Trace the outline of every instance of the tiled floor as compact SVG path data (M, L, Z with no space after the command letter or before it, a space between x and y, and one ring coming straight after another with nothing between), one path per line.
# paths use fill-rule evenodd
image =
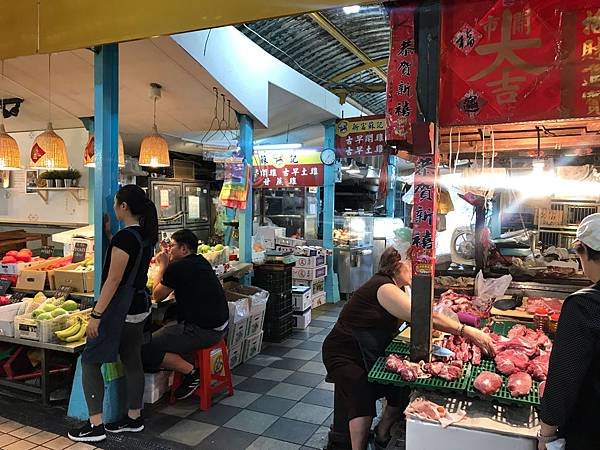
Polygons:
M158 418L171 418L169 425L156 434L163 440L199 449L277 449L287 450L316 448L321 449L325 445L333 411L333 385L325 382L326 371L321 359L321 343L333 327L342 305L324 305L313 311L313 321L308 329L296 332L284 342L267 345L259 355L233 370L235 387L235 396L222 399L206 412L197 411L197 400L191 399L177 403L173 406L161 405L149 413L158 424L162 421Z
M57 450L67 449L72 450L77 450L94 449L94 446L80 443L76 444L64 437L36 428L28 426L0 417L0 447L4 450L52 449Z

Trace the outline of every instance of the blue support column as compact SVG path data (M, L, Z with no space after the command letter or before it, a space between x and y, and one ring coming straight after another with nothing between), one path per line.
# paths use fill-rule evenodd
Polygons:
M252 246L253 224L253 195L252 182L253 170L252 166L253 160L253 139L254 129L253 120L248 116L244 114L237 114L240 129L240 134L239 145L249 170L250 179L248 181L249 185L246 209L239 211L239 258L241 262L252 263ZM249 282L247 275L243 281Z
M94 194L95 190L94 169L95 168L91 167L88 170L88 223L93 225L94 221ZM94 133L94 117L85 117L80 119L89 134Z
M324 165L324 172L323 203L323 246L328 250L333 252L334 209L335 197L335 184L336 172L335 165ZM335 303L340 300L339 287L337 275L334 270L333 256L327 256L328 274L325 281L326 301L329 303ZM329 120L322 123L325 129L324 148L335 148L335 120Z
M386 208L386 216L391 218L395 217L396 189L396 169L397 157L393 155L388 155L388 187L385 204Z

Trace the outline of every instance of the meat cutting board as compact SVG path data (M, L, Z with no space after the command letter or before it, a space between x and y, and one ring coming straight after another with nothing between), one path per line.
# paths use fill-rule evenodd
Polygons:
M493 307L490 312L492 316L496 316L509 317L523 319L533 319L533 315L526 312L527 311L513 310L504 311Z

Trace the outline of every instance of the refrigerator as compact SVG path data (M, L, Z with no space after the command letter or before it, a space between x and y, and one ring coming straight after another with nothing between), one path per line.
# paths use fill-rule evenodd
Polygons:
M169 239L172 233L183 228L192 230L202 242L207 242L210 235L210 201L210 187L208 181L177 179L150 179L148 186L149 196L155 204L157 209L159 224L160 239Z

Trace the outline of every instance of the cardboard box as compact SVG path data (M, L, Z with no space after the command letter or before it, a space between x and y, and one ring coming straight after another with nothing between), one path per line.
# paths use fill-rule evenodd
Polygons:
M286 229L282 227L262 226L258 226L255 233L255 238L258 242L262 241L266 249L275 249L275 239L278 237L285 237Z
M298 256L308 256L306 257L315 256L327 256L327 250L322 247L316 246L297 246L294 250L294 254Z
M291 238L285 237L275 237L275 245L277 246L281 246L295 248L296 246L300 246L304 245L306 241L302 239Z
M240 365L243 361L243 352L244 344L243 342L233 347L228 347L230 370Z
M155 403L163 397L169 391L173 381L173 372L169 371L161 371L154 373L147 373L144 375L145 379L144 390L144 403Z
M65 257L61 258L55 258L49 259L39 264L33 265L21 271L18 277L17 284L17 289L41 291L45 289L46 283L49 279L48 275L50 271L46 270L46 268L55 264L67 261L71 257Z
M243 363L260 353L262 345L263 335L264 331L262 331L254 336L247 337L244 342L243 357Z
M297 329L306 329L309 325L311 321L311 310L309 307L306 311L300 312L294 312L292 316L293 320L293 327Z
M293 285L298 286L307 286L311 288L311 294L314 295L324 291L324 287L325 279L324 277L312 280L293 279Z
M312 268L294 267L292 270L292 278L297 279L311 280L324 277L327 275L327 266L323 264L323 266Z
M233 318L234 317L230 316L229 324L229 328L227 340L228 347L235 347L239 345L242 345L247 333L247 330L249 322L248 318L244 318L238 322L234 322Z
M304 311L312 305L312 301L311 288L308 286L293 286L292 289L293 307L294 311Z
M11 275L17 275L23 270L32 266L40 263L42 261L36 260L32 260L31 262L3 263L0 264L0 274Z
M77 263L66 266L63 268L52 271L49 275L49 282L51 290L59 289L61 286L72 287L74 292L81 293L94 292L94 271L78 272L73 270L81 265Z
M14 320L19 310L22 305L21 303L15 303L0 307L0 335L8 337L14 337L15 335Z
M297 256L296 267L315 268L326 264L325 256L321 255L317 256Z
M252 311L250 316L248 320L248 327L246 333L246 337L256 336L259 332L262 336L262 332L264 324L264 320L266 311L266 305L265 308L257 310Z
M326 292L322 292L312 296L312 308L314 309L326 303Z

